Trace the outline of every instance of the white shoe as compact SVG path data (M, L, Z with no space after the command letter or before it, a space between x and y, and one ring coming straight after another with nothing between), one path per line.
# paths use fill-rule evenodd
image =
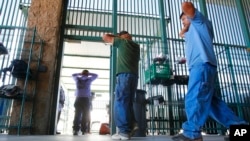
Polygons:
M114 140L129 140L129 136L127 134L127 136L119 134L114 134L114 136L113 134L111 138Z

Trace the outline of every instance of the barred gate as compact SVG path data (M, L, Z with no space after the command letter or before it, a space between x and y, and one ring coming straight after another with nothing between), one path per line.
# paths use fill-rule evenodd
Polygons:
M147 105L148 133L157 134L173 134L179 131L182 122L185 121L185 114L183 101L185 97L186 89L186 85L178 85L174 84L170 86L146 84L144 77L146 69L154 62L151 60L161 54L168 55L170 66L174 74L183 75L188 75L187 65L176 65L175 61L178 57L185 56L184 51L184 44L182 39L178 35L181 28L181 24L179 18L181 4L184 0L83 0L69 0L67 12L67 18L64 35L65 39L82 40L97 42L101 42L101 35L108 32L112 33L116 33L122 30L127 30L133 35L133 39L141 45L140 78L138 88L143 89L147 91L146 97L158 95L163 95L165 99L165 104L157 106ZM218 73L220 93L222 97L233 110L240 116L250 122L249 108L250 102L249 98L250 90L249 86L250 62L250 57L248 52L246 52L246 47L250 47L249 39L250 17L249 10L250 4L250 0L192 0L197 8L199 9L211 19L213 24L215 33L214 46L218 61ZM8 40L3 32L3 28L10 27L26 27L26 7L30 0L5 1L0 0L0 30L1 28L0 39L1 42ZM214 134L220 133L223 134L224 130L220 125L209 119L204 127L204 132ZM111 78L111 94L114 87L113 79ZM1 63L3 68L7 64ZM111 66L112 71L116 66ZM1 55L0 60L5 59ZM111 57L111 62L115 60ZM21 15L17 14L24 13Z
M0 58L0 76L1 80L0 85L5 85L11 83L15 84L16 80L8 76L3 81L4 74L3 76L2 70L10 65L10 61L14 58L21 55L20 54L21 44L22 44L21 40L23 37L24 32L26 27L27 10L25 6L27 5L24 5L30 1L31 0L24 0L6 1L0 0L0 41L8 51L10 53L7 55L1 55ZM8 129L12 126L15 128L20 128L20 123L16 123L17 127L13 126L13 125L15 125L10 123L10 116L11 116L13 100L9 99L3 98L5 96L0 96L0 133L4 133L8 132Z
M27 23L28 9L30 0L17 0L15 1L0 1L0 41L4 46L8 52L7 54L1 54L0 58L1 62L0 73L1 82L0 83L1 87L0 102L0 127L1 133L10 133L19 135L25 133L30 134L32 129L34 106L34 98L36 93L37 83L37 78L39 74L38 68L40 67L40 62L42 58L43 45L43 41L37 33L36 28L27 28ZM10 72L6 71L12 63L17 60L21 60L25 64L27 69L26 73L20 76L14 75L11 69ZM2 89L4 85L12 85L16 86L21 90L15 95L7 95ZM17 66L13 66L12 69Z
M175 60L179 57L185 56L184 51L184 41L178 35L181 28L181 24L179 18L181 3L185 0L121 0L117 1L109 0L89 0L83 1L69 0L68 11L68 16L65 33L65 38L70 39L87 40L101 42L101 37L103 33L116 33L122 30L128 30L132 35L134 40L140 44L141 48L140 75L139 88L147 91L146 97L151 97L157 95L163 95L165 99L165 104L157 106L147 105L148 134L174 134L179 131L181 125L185 120L184 103L185 93L187 92L186 85L168 85L145 83L145 72L153 62L153 58L162 55L167 55L169 58L170 67L175 75L188 75L187 65L176 65ZM218 73L219 79L218 84L218 88L222 98L238 115L249 121L250 117L248 108L250 103L249 98L250 90L249 86L250 63L249 53L246 52L246 47L249 46L249 29L250 25L249 18L249 10L250 2L246 0L236 1L238 0L207 0L205 1L193 0L195 6L208 16L212 20L215 34L214 46L218 61ZM210 118L204 126L204 132L211 134L224 134L226 130ZM110 77L112 87L114 85ZM112 70L115 66L111 65Z

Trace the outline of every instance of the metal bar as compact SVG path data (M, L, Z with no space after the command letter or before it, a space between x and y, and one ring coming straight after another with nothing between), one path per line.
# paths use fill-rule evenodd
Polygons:
M68 24L64 27L67 28L73 28L77 30L77 29L82 30L93 31L94 32L98 31L105 32L112 32L113 28L105 27L90 26L78 25L70 24Z
M246 47L247 45L247 50L250 50L250 28L249 30L247 24L246 20L246 16L243 10L242 0L234 0L236 1L236 5L238 13L240 19L240 23L242 30L244 36L243 37L245 41Z
M100 37L85 36L81 36L71 35L64 35L65 39L81 40L88 41L95 41L102 42L102 38Z
M206 4L205 0L199 0L200 11L204 14L203 15L207 17L207 11Z
M110 92L111 106L109 107L111 107L110 111L111 115L111 135L115 133L116 131L115 123L113 117L114 117L113 112L114 114L114 100L115 84L116 76L116 72L115 67L116 69L116 63L117 51L116 47L112 47L111 50L111 59L110 66L111 64L110 74L111 78L110 76L110 85L111 83ZM112 3L113 14L112 15L112 20L113 34L116 34L117 32L117 8L118 4L117 0L113 0Z
M64 55L68 57L85 57L98 58L103 58L108 59L111 57L103 56L99 56L87 55L83 55L73 54L75 55L65 53Z
M237 103L241 103L240 100L240 98L238 94L237 95L238 88L237 90L236 84L235 73L233 69L233 65L231 55L229 51L229 47L227 45L226 47L226 51L229 62L229 67L230 71L229 69L231 76L229 77L233 80L232 81L231 83L233 88L236 98L235 96L236 103ZM238 104L237 105L237 107L238 113L240 117L243 117L243 114L240 106L238 106Z
M20 111L19 120L17 132L18 135L20 135L20 133L22 125L23 112L24 108L25 101L27 93L27 86L29 78L29 73L30 65L32 58L34 43L35 39L36 29L34 29L32 35L32 39L31 43L32 42L29 49L29 58L27 63L28 65L26 72L26 74L27 74L25 79L23 92L24 94L22 98Z
M41 64L42 56L43 51L44 41L40 39L40 48L38 57L37 62L37 66L36 70L39 70L40 64ZM33 122L34 108L34 103L32 103L31 114L31 115L29 126L30 124L31 126ZM35 83L34 90L32 98L34 100L35 97L34 97L37 92L37 85L39 84ZM31 133L32 127L30 126L29 131L29 133ZM36 78L38 78L38 72L35 77ZM37 37L37 32L36 35Z

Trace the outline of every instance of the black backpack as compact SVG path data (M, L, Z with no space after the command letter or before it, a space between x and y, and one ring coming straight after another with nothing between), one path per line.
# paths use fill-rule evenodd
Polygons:
M15 59L11 61L11 65L7 68L4 68L3 71L5 74L7 71L11 72L12 76L18 78L26 78L27 74L29 79L30 78L32 77L32 72L30 68L28 71L28 75L27 73L28 65L25 61L17 59Z

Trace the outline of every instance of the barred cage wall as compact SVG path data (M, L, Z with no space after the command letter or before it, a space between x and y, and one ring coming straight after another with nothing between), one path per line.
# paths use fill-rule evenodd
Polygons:
M184 49L184 41L180 38L178 34L181 28L181 23L179 18L181 3L185 0L121 0L117 1L109 0L69 0L67 12L67 19L65 27L64 38L72 40L81 40L97 42L102 42L101 35L104 33L113 33L115 34L121 30L128 30L132 35L134 40L139 43L141 48L140 73L138 88L147 91L146 98L161 94L165 100L164 104L156 106L147 104L148 134L175 134L181 127L181 123L185 121L185 115L184 100L187 90L186 85L179 85L175 84L165 86L161 84L147 84L145 81L145 72L153 63L153 59L159 55L163 55L168 57L170 68L173 74L184 76L188 75L187 64L176 64L177 58L185 56ZM241 117L250 122L249 108L250 102L249 98L250 90L249 84L250 64L250 56L246 49L250 47L249 43L250 15L250 0L192 0L196 7L204 13L213 23L215 37L214 42L214 47L218 61L218 91L224 101ZM15 1L0 1L0 25L1 29L8 26L26 26L25 20L26 16L19 16L11 10L17 10L23 7L22 11L25 12L29 1L20 0L19 2ZM203 129L204 132L210 134L224 134L225 129L209 118ZM8 40L2 30L0 36L0 41ZM113 85L111 81L110 85Z

